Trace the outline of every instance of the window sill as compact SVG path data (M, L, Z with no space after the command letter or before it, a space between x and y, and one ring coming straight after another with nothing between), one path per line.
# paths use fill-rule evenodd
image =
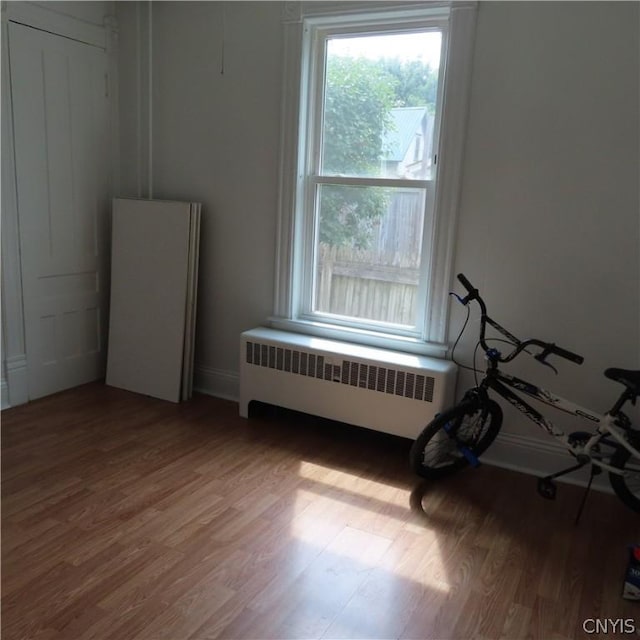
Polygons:
M272 328L329 339L370 346L400 352L423 355L439 358L445 358L448 350L447 345L438 343L432 343L413 338L353 328L343 327L315 321L303 320L296 320L279 317L269 317L266 324Z

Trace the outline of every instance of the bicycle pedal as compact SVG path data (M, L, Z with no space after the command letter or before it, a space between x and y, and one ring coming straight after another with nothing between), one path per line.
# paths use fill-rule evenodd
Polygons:
M552 480L545 478L538 478L537 488L539 495L546 499L553 500L556 498L557 488L555 484Z
M458 446L461 452L467 460L472 467L476 468L480 466L480 462L478 458L471 449L465 446Z

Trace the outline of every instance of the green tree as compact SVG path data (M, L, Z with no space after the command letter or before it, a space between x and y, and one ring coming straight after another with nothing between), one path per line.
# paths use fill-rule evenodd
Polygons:
M382 161L388 151L384 147L385 137L392 125L391 108L426 106L432 114L435 110L438 78L436 72L420 60L406 61L390 58L380 60L335 56L331 56L327 62L325 94L322 158L324 173L340 175L379 176ZM325 185L321 188L319 236L320 242L332 245L348 245L358 248L367 248L371 242L376 223L385 212L388 201L387 190L380 188Z
M365 176L378 175L384 154L385 134L391 124L390 113L396 99L395 89L397 81L376 62L366 59L333 56L327 62L323 140L323 172L328 173ZM387 204L387 197L384 189L351 187L328 185L321 190L319 235L320 242L335 245L349 245L359 248L366 248L370 243L374 226L384 212Z
M426 105L430 113L434 113L437 95L438 73L427 64L419 60L403 61L396 58L385 58L381 65L385 72L395 79L395 107L414 107Z
M396 100L396 80L375 61L362 58L333 57L328 60L326 77L323 152L323 167L326 172L365 175L377 174L382 159L384 134L391 123L390 112Z

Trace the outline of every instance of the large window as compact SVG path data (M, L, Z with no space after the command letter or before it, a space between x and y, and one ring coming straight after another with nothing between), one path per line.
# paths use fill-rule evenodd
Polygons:
M446 6L380 11L368 13L362 3L357 13L300 16L298 39L290 35L285 100L280 259L275 323L294 325L299 330L416 351L439 352L445 339L446 290L450 276L451 248L461 144L453 139L446 144L447 127L464 111L460 105L450 107L450 98L465 99L461 69L452 68L452 12ZM293 60L298 46L299 67Z

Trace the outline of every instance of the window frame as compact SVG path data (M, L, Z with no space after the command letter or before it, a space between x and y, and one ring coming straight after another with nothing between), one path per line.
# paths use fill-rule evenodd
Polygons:
M407 5L375 3L375 9L365 1L340 7L334 3L312 2L308 3L286 3L284 19L285 41L279 207L274 315L268 320L273 327L399 350L443 357L447 352L448 288L451 278L465 128L468 104L476 2L432 2ZM410 31L424 28L436 28L442 31L442 53L437 106L441 113L434 136L434 153L437 157L436 190L427 188L434 180L372 179L361 178L357 182L375 184L387 181L398 187L426 188L425 217L430 206L433 211L432 239L423 237L423 250L430 252L423 265L429 276L418 293L423 312L421 325L415 330L407 330L372 321L354 322L307 311L313 298L313 248L310 243L316 185L328 181L332 184L340 183L340 179L307 174L307 169L319 167L322 103L318 82L324 83L324 53L317 40L341 33Z

